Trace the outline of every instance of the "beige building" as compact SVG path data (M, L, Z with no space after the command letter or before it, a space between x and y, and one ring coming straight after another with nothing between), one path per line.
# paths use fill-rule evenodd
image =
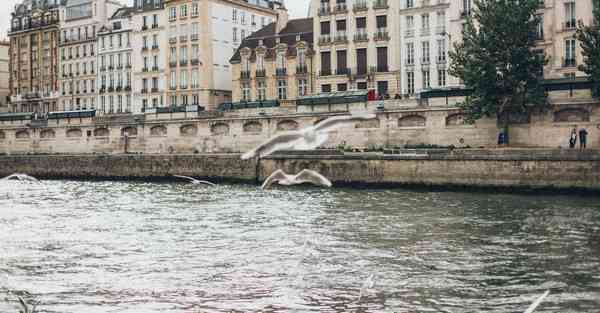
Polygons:
M0 113L9 111L10 93L10 86L9 81L10 77L9 66L9 57L10 43L6 41L7 42L0 42Z
M167 0L164 5L168 20L168 56L166 73L167 91L167 105L173 107L180 107L192 105L199 105L207 109L214 109L219 103L231 101L232 75L229 60L243 39L277 18L279 2L271 1L213 0L206 1L188 0Z
M373 1L361 0L348 1L342 0L312 0L310 15L314 17L314 22L316 65L318 70L317 83L319 92L337 92L355 89L374 90L381 96L394 95L400 93L401 87L401 61L398 11L400 10L400 1L377 0Z
M310 95L315 92L315 84L313 34L313 18L297 19L288 21L281 18L243 40L240 47L231 60L233 76L233 85L232 94L234 103L261 102L277 100L282 105L293 105L295 100L299 97Z
M11 27L8 34L10 42L10 66L11 112L31 112L42 113L58 110L58 73L59 61L58 54L59 32L59 0L42 1L26 0L16 6L11 18Z

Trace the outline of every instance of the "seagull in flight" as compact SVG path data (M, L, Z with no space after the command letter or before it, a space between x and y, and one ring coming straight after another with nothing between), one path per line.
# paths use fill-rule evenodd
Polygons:
M1 179L0 180L5 181L13 180L15 181L28 182L32 182L39 183L39 180L31 176L24 174L16 173L11 175L10 175Z
M333 185L327 178L315 171L305 169L296 175L290 175L286 174L283 170L279 169L270 175L265 181L261 188L264 190L269 188L276 183L285 186L297 185L305 183L310 183L317 186L330 187Z
M267 156L277 151L290 149L295 150L311 150L315 149L326 142L328 138L327 133L338 129L346 125L355 123L361 121L375 119L375 114L355 113L351 115L336 116L326 119L312 126L296 131L287 131L273 137L252 150L242 155L242 161L256 157L262 157Z
M206 185L214 187L216 186L215 184L207 181L203 181L195 179L191 177L176 175L172 175L175 177L188 180L189 181L194 185Z
M550 291L548 290L533 303L532 304L524 313L533 313L537 307L541 304L544 299L549 295Z

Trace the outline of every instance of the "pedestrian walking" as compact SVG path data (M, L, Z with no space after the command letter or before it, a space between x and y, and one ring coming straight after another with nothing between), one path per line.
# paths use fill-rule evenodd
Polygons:
M585 149L586 147L587 141L587 137L588 133L586 129L584 128L582 128L579 132L580 149Z
M577 139L577 129L574 127L572 130L569 141L570 148L572 149L576 147Z

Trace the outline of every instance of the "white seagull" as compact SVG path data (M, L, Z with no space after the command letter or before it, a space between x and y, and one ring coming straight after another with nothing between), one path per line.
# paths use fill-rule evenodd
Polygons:
M541 304L544 299L549 295L550 291L548 290L533 303L532 304L524 313L533 313L537 307Z
M39 180L31 176L24 174L17 173L10 175L1 179L0 180L6 180L6 181L10 180L14 180L24 182L32 182L39 183Z
M315 171L305 169L296 175L290 175L286 174L283 170L279 169L270 175L265 181L261 188L264 189L268 189L275 183L286 186L297 185L305 183L310 183L319 186L327 187L331 187L332 183L326 178L322 175Z
M297 131L287 131L273 137L252 150L241 156L242 160L252 159L250 158L268 156L276 151L289 149L298 150L311 150L315 149L327 141L328 137L328 132L333 131L346 125L365 120L375 119L377 115L373 114L356 113L351 115L335 116L322 121L313 126L308 127Z
M214 187L216 186L215 184L207 181L203 181L195 179L191 177L176 175L172 175L175 177L188 180L194 185L206 185Z

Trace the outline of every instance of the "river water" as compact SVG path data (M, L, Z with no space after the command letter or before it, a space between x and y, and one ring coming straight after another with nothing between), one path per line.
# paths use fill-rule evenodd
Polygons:
M552 292L536 312L600 312L600 198L571 196L383 190L321 189L300 187L267 191L248 185L224 185L209 189L179 183L45 181L40 185L0 181L0 312L18 312L13 301L20 294L30 302L39 301L38 312L442 312L523 312L533 300L547 290Z

